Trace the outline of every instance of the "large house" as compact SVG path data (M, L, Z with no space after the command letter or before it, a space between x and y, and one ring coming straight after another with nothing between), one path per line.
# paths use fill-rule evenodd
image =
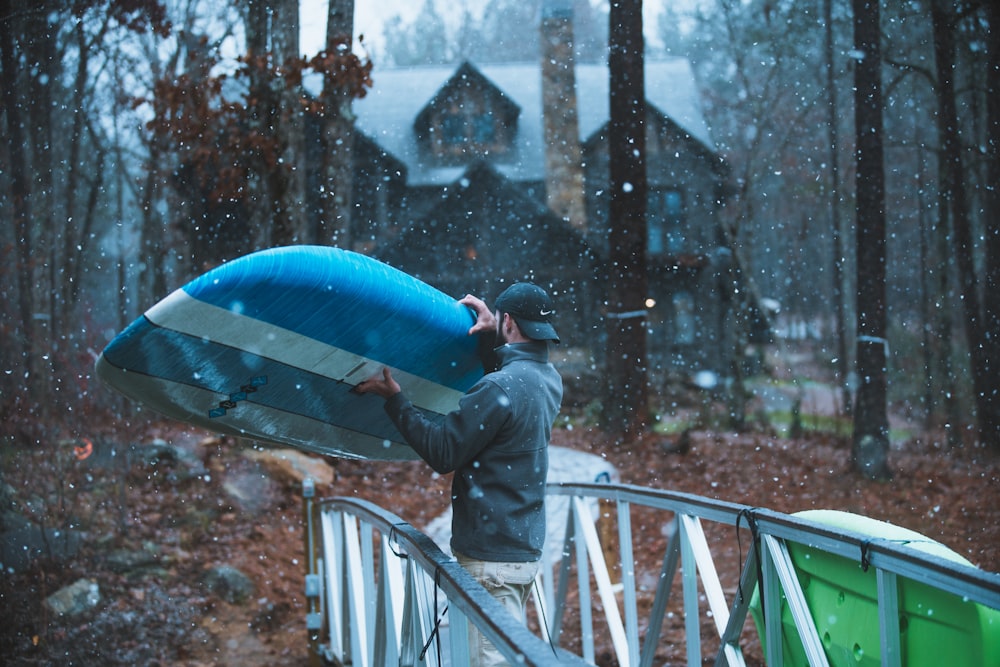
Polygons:
M536 63L481 65L463 62L458 65L374 70L372 91L354 104L356 124L353 238L368 252L457 297L470 292L492 299L509 281L530 279L549 288L562 308L557 322L565 345L598 347L604 333L605 283L602 268L608 255L608 181L609 71L605 64L560 65L559 54L549 54ZM726 188L727 166L715 151L699 106L695 78L686 59L646 62L648 207L649 351L654 368L687 375L706 368L726 374L735 347L732 255L718 216ZM566 22L556 20L555 31L566 28Z

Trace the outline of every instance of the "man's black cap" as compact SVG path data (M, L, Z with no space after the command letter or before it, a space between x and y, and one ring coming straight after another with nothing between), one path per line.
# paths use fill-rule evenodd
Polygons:
M496 309L503 313L508 313L515 319L521 331L525 336L534 340L549 340L559 343L559 338L549 319L556 312L551 299L545 290L531 283L515 283L503 291L497 298L495 303Z

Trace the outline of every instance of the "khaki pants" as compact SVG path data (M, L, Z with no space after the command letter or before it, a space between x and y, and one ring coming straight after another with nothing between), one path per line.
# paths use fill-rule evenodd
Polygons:
M521 624L526 621L525 609L532 585L539 568L539 562L494 562L471 559L456 553L459 564L515 617ZM502 666L508 664L488 639L487 640L470 621L469 626L470 659L471 667L487 667Z

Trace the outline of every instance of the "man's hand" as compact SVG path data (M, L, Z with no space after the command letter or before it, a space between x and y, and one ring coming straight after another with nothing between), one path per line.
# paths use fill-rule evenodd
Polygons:
M476 323L469 329L468 335L472 335L482 333L495 333L497 328L497 321L495 315L481 299L472 295L467 295L458 302L470 308L476 313L477 319Z
M399 384L394 380L388 367L384 367L382 371L381 378L377 375L359 384L355 387L354 391L361 394L372 393L382 397L387 400L401 391Z

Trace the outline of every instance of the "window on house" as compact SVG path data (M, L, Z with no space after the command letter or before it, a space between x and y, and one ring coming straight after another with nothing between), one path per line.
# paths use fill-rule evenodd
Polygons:
M465 120L460 114L448 114L443 116L441 126L442 136L442 140L445 144L452 145L458 145L465 142Z
M654 256L666 254L675 255L679 254L684 250L685 242L683 220L683 206L681 194L678 190L650 189L647 222L648 233L647 250L649 254Z
M447 112L441 119L442 142L444 150L469 148L481 150L493 148L497 134L496 124L492 114L487 111L476 111L470 113L464 110Z
M474 116L471 123L472 127L473 141L478 144L490 144L494 142L496 133L495 124L492 115L487 112L483 112Z

